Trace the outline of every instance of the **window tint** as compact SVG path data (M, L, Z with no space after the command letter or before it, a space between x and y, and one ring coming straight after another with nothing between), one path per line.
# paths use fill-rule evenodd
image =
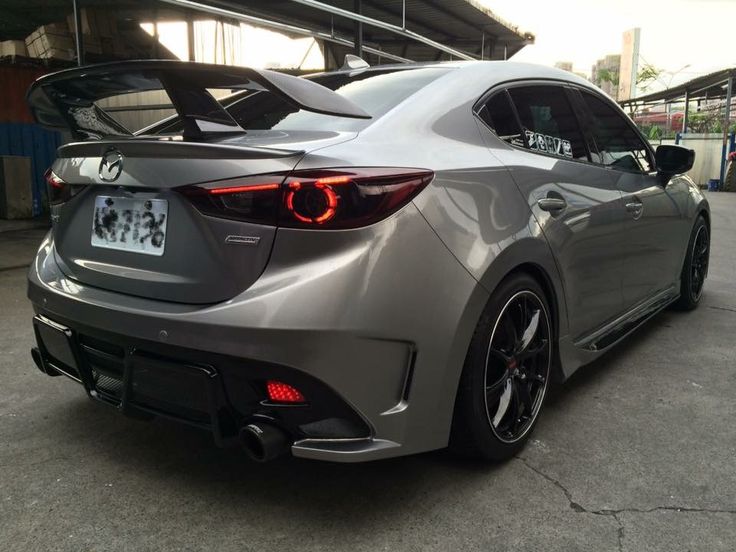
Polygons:
M590 93L580 91L592 115L592 130L598 151L594 156L594 161L609 166L625 170L647 172L653 170L649 152L643 141L633 129L623 115L603 100Z
M575 115L572 110L563 87L542 85L538 86L518 87L509 89L509 93L519 115L528 147L533 150L568 158L582 160L589 160L587 149Z
M501 139L513 145L524 147L524 142L523 135L507 93L503 91L492 96L478 113L481 117L496 133Z

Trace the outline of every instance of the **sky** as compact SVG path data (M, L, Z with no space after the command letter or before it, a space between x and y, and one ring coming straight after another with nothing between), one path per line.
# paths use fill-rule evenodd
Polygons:
M558 61L572 61L576 70L588 74L596 60L606 55L620 52L623 32L634 27L641 27L640 54L644 61L668 72L662 78L667 84L674 85L717 69L736 66L736 47L730 45L736 24L736 0L478 0L497 15L525 31L535 34L536 40L534 45L527 46L514 56L514 60L552 65Z

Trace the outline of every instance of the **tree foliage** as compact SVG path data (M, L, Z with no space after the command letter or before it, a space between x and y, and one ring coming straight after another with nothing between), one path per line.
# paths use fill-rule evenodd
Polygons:
M636 84L645 92L653 83L659 79L663 72L663 70L656 67L646 62L637 73Z

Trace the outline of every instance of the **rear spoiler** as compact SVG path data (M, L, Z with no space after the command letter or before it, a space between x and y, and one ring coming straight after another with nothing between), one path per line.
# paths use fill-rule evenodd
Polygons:
M102 138L112 136L133 136L132 132L118 122L94 102L122 94L164 89L183 123L185 138L196 139L215 133L244 131L221 104L206 89L267 90L303 110L342 117L368 119L372 117L349 100L329 89L312 81L268 70L175 61L145 60L108 63L64 70L41 77L32 84L27 94L27 100L35 120L41 125L56 129L70 129L75 139Z

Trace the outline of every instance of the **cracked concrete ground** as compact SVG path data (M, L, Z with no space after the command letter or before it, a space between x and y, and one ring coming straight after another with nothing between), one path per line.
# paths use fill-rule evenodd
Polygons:
M4 551L96 550L374 550L684 551L734 550L736 546L736 400L736 252L736 195L711 194L714 227L712 265L703 305L693 313L664 312L601 361L586 368L552 394L532 439L519 457L503 465L485 466L454 461L442 452L363 465L340 465L285 459L266 465L250 464L238 450L217 450L206 435L162 421L145 423L123 418L111 410L89 402L75 383L38 374L27 353L32 344L31 309L24 296L24 269L1 269L26 262L41 235L36 229L0 238L0 506L0 548Z

